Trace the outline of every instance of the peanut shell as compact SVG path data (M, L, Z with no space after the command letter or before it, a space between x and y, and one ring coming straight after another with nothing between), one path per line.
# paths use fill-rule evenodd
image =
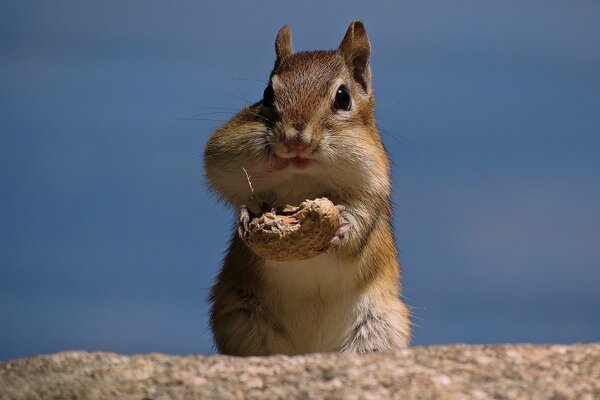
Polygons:
M340 226L340 213L333 203L326 198L319 198L312 200L306 200L298 206L285 205L278 207L274 210L263 214L251 220L247 240L247 244L254 253L266 259L280 261L292 261L308 259L320 254L328 248L331 240Z

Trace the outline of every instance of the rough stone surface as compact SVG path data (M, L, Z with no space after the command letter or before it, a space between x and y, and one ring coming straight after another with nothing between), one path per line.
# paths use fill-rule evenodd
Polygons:
M0 363L0 399L134 399L138 400L199 399L484 399L600 399L600 343L584 345L553 345L549 346L517 345L478 346L459 345L417 348L363 355L353 354L315 354L293 357L280 356L241 358L221 356L194 356L180 357L155 354L128 356L106 353L67 352Z

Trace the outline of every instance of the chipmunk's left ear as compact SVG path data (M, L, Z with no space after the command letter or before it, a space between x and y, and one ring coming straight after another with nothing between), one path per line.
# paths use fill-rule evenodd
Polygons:
M338 49L344 59L354 78L360 85L365 92L368 93L371 85L371 78L369 60L370 62L370 44L363 24L360 20L355 20L350 25Z
M292 35L291 30L288 25L284 25L279 31L276 38L275 45L276 56L278 60L280 60L293 54L294 52L292 46Z

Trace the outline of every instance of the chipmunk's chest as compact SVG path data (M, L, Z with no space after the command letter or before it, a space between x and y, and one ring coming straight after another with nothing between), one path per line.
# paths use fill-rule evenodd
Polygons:
M324 351L337 351L356 318L356 309L361 300L361 295L355 287L353 273L357 267L351 262L344 262L333 253L326 253L308 260L288 262L265 261L263 274L269 295L268 304L270 311L286 332L285 340L275 339L272 345L275 351L282 351L288 354Z
M284 261L264 260L263 277L268 287L283 291L287 294L297 297L310 296L317 294L325 289L330 294L344 294L353 286L354 280L352 272L355 271L355 261L344 260L333 250L305 260L291 261Z

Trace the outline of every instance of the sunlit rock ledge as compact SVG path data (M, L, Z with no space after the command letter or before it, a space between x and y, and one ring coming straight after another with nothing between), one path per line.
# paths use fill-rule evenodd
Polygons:
M493 345L487 346L457 345L422 347L363 355L353 354L315 354L293 357L280 356L240 358L221 356L190 356L182 357L153 354L127 356L109 353L67 352L9 361L0 363L0 399L134 399L138 400L201 399L472 399L600 399L600 343L576 345Z

